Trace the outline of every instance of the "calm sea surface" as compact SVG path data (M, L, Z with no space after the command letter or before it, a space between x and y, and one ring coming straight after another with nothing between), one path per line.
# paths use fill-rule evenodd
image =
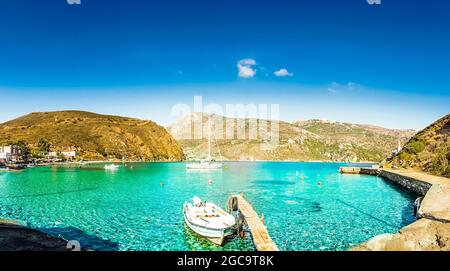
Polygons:
M378 234L396 232L402 227L414 221L413 210L414 195L378 177L338 174L340 163L231 162L221 171L186 171L184 163L124 163L117 172L106 172L101 163L78 168L38 167L20 172L0 172L0 217L23 220L30 226L70 240L79 240L84 247L102 250L254 250L250 237L229 241L224 248L218 248L188 231L183 223L182 204L196 195L205 200L212 201L225 209L228 195L242 191L258 213L263 213L271 236L281 250L345 250Z

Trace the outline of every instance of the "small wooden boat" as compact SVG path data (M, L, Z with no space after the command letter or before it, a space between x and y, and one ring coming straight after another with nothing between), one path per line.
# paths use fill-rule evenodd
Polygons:
M215 244L221 246L223 243L226 237L236 223L235 217L229 214L213 203L209 202L202 202L200 198L194 196L192 203L188 202L184 203L183 211L186 224L192 230L201 236L206 238Z

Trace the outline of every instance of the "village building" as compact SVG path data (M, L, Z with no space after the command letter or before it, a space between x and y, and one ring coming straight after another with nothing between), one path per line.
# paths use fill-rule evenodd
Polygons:
M21 152L20 148L14 145L9 145L11 146L0 146L0 163L4 163L19 162L23 160L23 156Z
M6 163L10 161L11 159L11 146L0 146L0 163Z
M77 152L75 151L64 151L60 153L66 158L66 159L71 160L76 158L77 156Z
M45 155L46 159L50 161L54 161L58 160L58 155L59 153L55 151L50 151L52 152L49 152Z

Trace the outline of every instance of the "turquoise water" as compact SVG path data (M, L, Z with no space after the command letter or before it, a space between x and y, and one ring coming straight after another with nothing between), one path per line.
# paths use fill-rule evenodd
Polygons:
M147 163L125 164L116 172L105 172L102 164L92 165L82 168L39 167L20 172L0 172L0 217L24 220L30 226L67 239L81 241L82 246L98 250L254 250L250 237L234 239L221 248L212 245L187 230L183 224L182 203L196 194L205 200L213 201L225 208L228 194L243 192L259 214L263 213L271 236L281 250L345 250L378 234L398 231L402 227L414 221L413 208L414 195L380 178L371 176L338 174L339 163L228 162L224 171L185 171L185 163Z

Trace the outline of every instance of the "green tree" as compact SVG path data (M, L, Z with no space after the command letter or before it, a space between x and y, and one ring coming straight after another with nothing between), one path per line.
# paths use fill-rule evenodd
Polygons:
M50 150L51 144L46 140L42 138L41 138L38 143L38 148L40 152L44 153L48 153Z
M30 149L25 141L19 141L14 144L18 149L20 151L20 155L21 155L23 160L26 161L28 160L30 153Z
M407 148L409 152L413 154L417 154L421 152L425 149L425 143L421 140L415 140L408 144Z

